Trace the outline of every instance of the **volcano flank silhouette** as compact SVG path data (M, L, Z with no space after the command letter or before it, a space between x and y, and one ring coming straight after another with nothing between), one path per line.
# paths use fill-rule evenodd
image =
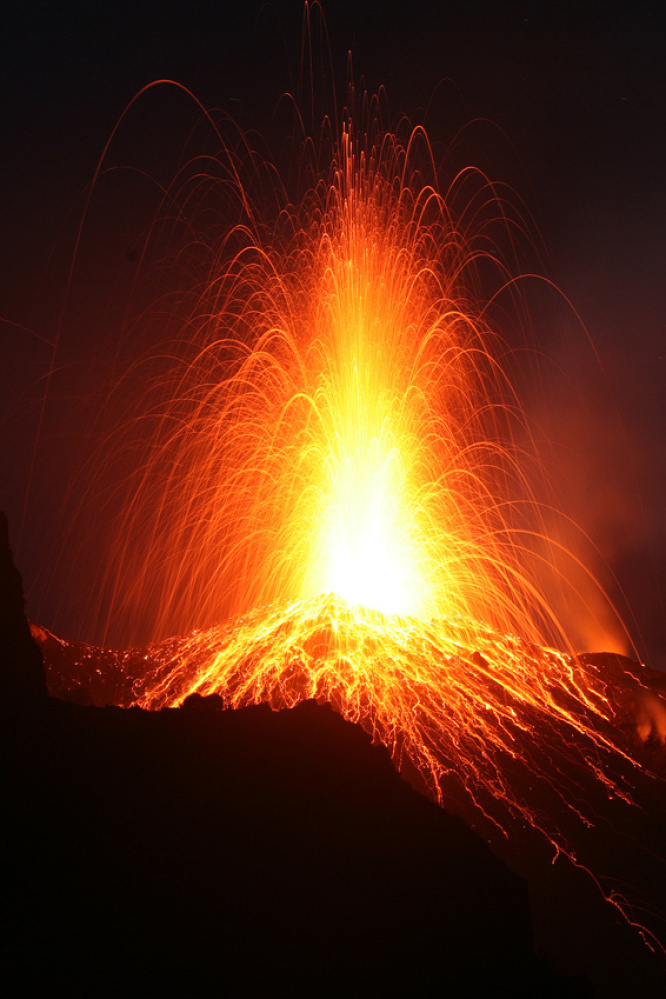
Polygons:
M265 705L222 712L220 698L192 696L179 708L152 712L106 706L95 680L108 667L120 684L123 674L118 656L88 650L90 693L80 675L64 679L86 652L35 628L45 655L50 688L71 701L47 697L41 658L24 617L20 578L11 560L5 520L0 522L3 754L3 798L6 808L4 976L12 994L300 996L555 996L630 995L604 986L593 992L594 965L565 975L566 955L535 956L528 888L465 823L415 792L395 771L386 750L327 706L310 701L277 713ZM598 980L634 981L642 997L660 994L661 971L640 940L621 952L626 974L619 976L608 953L609 973ZM547 876L535 874L536 892L549 890ZM604 934L608 917L592 912ZM569 897L572 912L580 899Z
M31 636L29 626L24 613L24 602L21 577L14 564L9 544L9 532L7 519L4 513L0 512L0 687L6 699L19 699L46 696L47 692L42 655Z

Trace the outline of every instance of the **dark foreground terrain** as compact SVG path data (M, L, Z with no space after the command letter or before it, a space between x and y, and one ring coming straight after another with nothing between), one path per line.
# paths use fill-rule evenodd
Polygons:
M48 697L23 611L19 580L4 540L1 623L3 858L3 980L11 995L348 996L594 996L587 974L563 974L563 955L535 956L528 884L507 869L473 830L411 789L393 769L387 752L326 706L308 702L279 714L264 706L223 713L215 699L190 698L182 708L153 713L66 703ZM640 944L615 995L661 996L658 967Z
M393 771L387 754L331 710L308 702L290 712L276 713L261 707L220 714L203 702L152 715L137 710L93 709L50 702L27 715L5 718L4 798L8 836L5 947L21 994L151 994L259 996L376 995L382 994L468 996L503 994L531 996L590 995L582 983L565 982L538 963L533 954L527 889L466 826L411 790Z

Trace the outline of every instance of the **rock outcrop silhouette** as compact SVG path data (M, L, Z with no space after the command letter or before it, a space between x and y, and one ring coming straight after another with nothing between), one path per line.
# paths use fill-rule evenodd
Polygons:
M34 641L24 612L25 602L21 577L15 565L9 543L9 530L6 515L0 511L0 696L6 700L42 698L46 697L47 691L41 651Z

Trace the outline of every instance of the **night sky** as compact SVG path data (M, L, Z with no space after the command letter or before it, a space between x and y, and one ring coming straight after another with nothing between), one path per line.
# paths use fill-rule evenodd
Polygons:
M562 301L547 318L539 313L534 338L563 374L559 389L531 399L534 421L555 443L572 514L594 540L619 579L637 619L632 631L654 666L666 667L666 514L662 498L666 487L666 188L666 32L661 5L654 3L356 3L331 2L325 10L336 80L344 84L347 50L371 92L385 84L390 109L422 119L425 106L431 139L443 150L469 121L458 148L496 179L509 183L529 206L547 251L544 269L576 307L597 352ZM190 89L205 106L224 109L246 129L268 130L276 102L282 92L298 90L302 5L298 2L188 2L11 4L5 16L0 63L2 83L2 238L0 419L3 459L0 505L9 515L12 542L35 620L71 637L77 626L76 568L65 564L62 503L85 450L95 385L111 364L115 332L122 320L121 302L136 273L136 243L156 207L154 186L136 175L109 178L94 207L64 320L32 473L33 447L86 186L117 119L136 92L156 78L174 79ZM112 151L112 162L130 164L167 183L198 111L182 93L165 88L147 95L129 116Z

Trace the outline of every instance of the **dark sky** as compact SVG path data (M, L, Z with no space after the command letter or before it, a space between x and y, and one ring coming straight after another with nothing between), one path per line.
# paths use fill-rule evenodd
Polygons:
M532 212L549 254L545 267L583 319L598 356L568 310L558 307L537 334L544 351L562 368L567 387L534 416L569 457L567 486L573 514L593 537L627 593L654 665L666 665L666 513L662 498L666 489L666 188L666 34L661 5L654 3L388 3L335 1L326 8L334 72L343 82L348 48L371 92L385 84L391 109L413 115L431 101L430 136L443 148L465 123L480 117L494 123L469 128L461 148L497 178L511 183ZM297 86L303 5L279 0L267 8L253 2L12 3L5 15L0 63L2 94L2 237L0 411L3 464L0 504L8 512L13 542L29 595L29 613L57 631L76 629L77 593L54 584L63 530L59 505L78 458L77 435L85 434L82 376L105 366L122 290L132 278L134 239L149 220L152 193L142 202L140 181L115 188L88 231L99 234L97 247L83 254L65 319L32 478L30 468L42 397L85 191L106 140L123 109L142 86L157 78L175 79L193 91L204 105L227 110L246 128L266 129L279 94ZM148 95L129 118L114 147L114 162L132 163L166 181L196 115L185 96L165 89Z

